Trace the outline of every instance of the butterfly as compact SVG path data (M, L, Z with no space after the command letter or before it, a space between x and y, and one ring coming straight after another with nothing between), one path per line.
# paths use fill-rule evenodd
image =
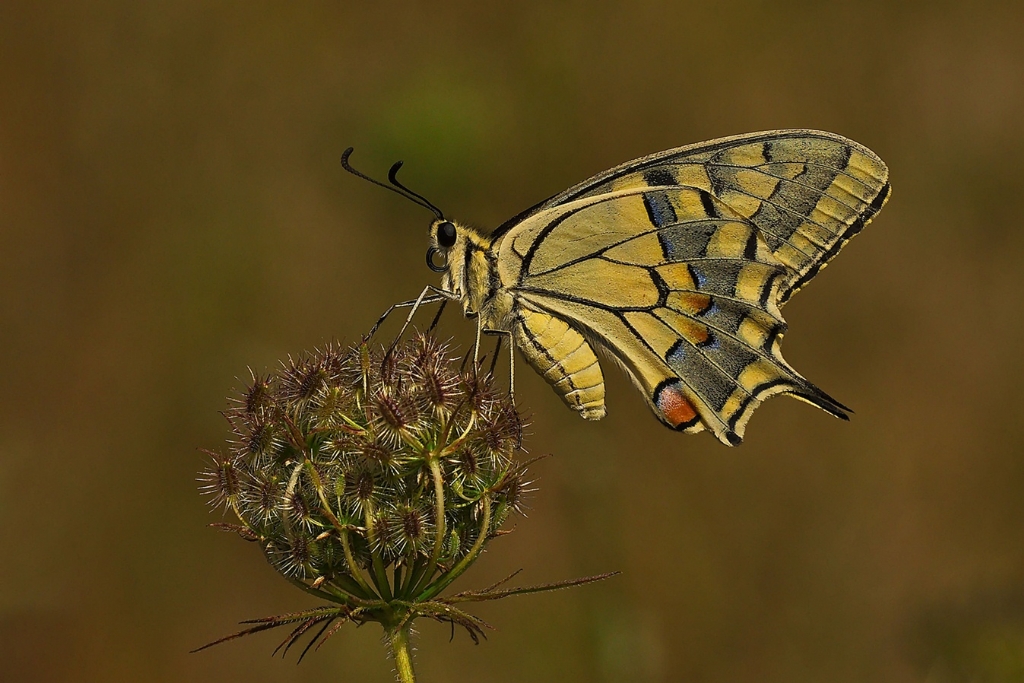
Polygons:
M707 430L726 445L739 445L752 412L767 398L781 393L803 400L839 418L848 419L849 409L802 377L783 358L780 345L787 328L780 309L878 213L889 197L888 167L871 150L839 135L815 130L776 130L723 138L659 152L612 168L533 206L487 233L446 218L439 209L396 179L402 161L391 167L388 185L361 174L349 165L350 147L341 158L345 169L408 198L435 213L429 231L428 266L441 274L440 287L427 286L417 299L391 307L412 307L406 326L422 303L458 301L467 316L477 321L477 348L481 333L504 335L568 406L588 421L605 416L605 386L597 351L603 351L621 366L640 391L654 415L669 428L689 433Z

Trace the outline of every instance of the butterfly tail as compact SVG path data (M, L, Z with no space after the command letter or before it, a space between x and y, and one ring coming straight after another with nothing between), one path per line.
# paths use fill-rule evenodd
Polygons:
M830 396L811 383L804 380L801 386L786 392L790 396L815 406L837 418L848 421L853 410Z

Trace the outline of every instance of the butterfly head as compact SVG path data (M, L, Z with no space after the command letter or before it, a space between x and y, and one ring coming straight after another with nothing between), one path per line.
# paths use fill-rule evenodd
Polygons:
M435 219L431 225L431 246L427 253L427 262L429 267L437 272L445 272L447 268L447 253L458 242L458 230L454 223L445 219L443 212L431 202L420 194L413 191L400 182L396 177L404 162L399 161L392 165L388 173L389 185L374 179L353 168L349 161L354 148L350 147L342 154L341 163L345 170L360 178L398 194L418 205L428 209L434 214ZM441 266L435 264L434 260L435 254L441 254L445 259L445 265Z
M426 253L426 261L429 269L442 274L441 287L446 290L462 296L470 289L466 281L473 269L474 261L473 256L482 253L479 234L472 229L447 219L438 219L431 223L429 236L430 244Z
M450 254L458 251L457 245L465 240L465 237L454 222L442 218L432 222L430 229L430 246L427 251L426 258L428 267L435 272L443 273L449 270Z
M472 317L480 312L489 296L492 271L488 258L491 244L490 238L474 228L446 219L439 219L432 222L430 229L430 243L426 255L427 264L433 271L441 273L441 288L455 295L461 300L466 314Z
M487 277L486 259L484 254L488 246L488 240L476 231L446 219L442 211L426 198L408 188L397 179L397 174L404 162L399 161L392 165L388 173L388 184L376 180L353 168L348 161L354 149L350 147L342 154L341 163L345 170L360 178L396 193L431 211L436 216L430 227L430 243L426 255L427 264L433 271L442 273L442 288L461 297L468 315L478 310L479 296L471 297L467 293L486 291L482 283Z

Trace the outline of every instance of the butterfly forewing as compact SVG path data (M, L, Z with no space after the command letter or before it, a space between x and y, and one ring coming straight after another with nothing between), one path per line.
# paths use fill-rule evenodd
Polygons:
M879 211L889 196L888 169L871 150L840 136L819 131L791 130L743 135L662 152L614 168L572 188L535 207L525 220L504 225L495 232L496 236L515 229L519 234L516 251L525 254L531 239L542 227L524 233L520 226L549 211L585 198L605 196L624 190L657 186L684 186L703 192L696 195L707 207L714 208L711 198L719 200L732 214L746 219L760 232L777 261L787 270L778 294L780 305L817 273ZM638 209L647 213L654 224L670 223L675 207L658 192L649 192L642 207L634 204L619 213L629 219ZM583 226L578 226L579 237L570 245L568 258L585 254L592 238ZM548 253L547 260L557 262L557 257ZM696 248L687 243L683 249Z

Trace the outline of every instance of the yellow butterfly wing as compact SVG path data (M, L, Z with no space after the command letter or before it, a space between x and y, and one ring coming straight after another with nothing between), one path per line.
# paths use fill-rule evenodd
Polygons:
M492 234L495 239L514 229L518 232L531 229L525 223L538 213L580 199L632 188L679 185L702 189L758 228L773 254L788 270L779 292L780 305L818 273L852 237L859 233L889 199L888 167L869 149L844 137L829 132L796 129L753 133L710 141L653 154L615 167L563 192L509 220ZM655 202L650 209L656 212L660 209Z
M519 349L569 404L591 419L603 415L604 381L589 341L608 350L641 389L654 413L669 427L692 432L707 428L726 444L740 443L748 417L764 398L785 392L845 419L845 408L801 377L783 360L779 346L786 327L778 307L829 260L878 211L888 193L887 170L870 151L835 135L802 131L782 131L737 137L653 155L610 170L529 210L495 232L499 278L514 298L511 327Z

